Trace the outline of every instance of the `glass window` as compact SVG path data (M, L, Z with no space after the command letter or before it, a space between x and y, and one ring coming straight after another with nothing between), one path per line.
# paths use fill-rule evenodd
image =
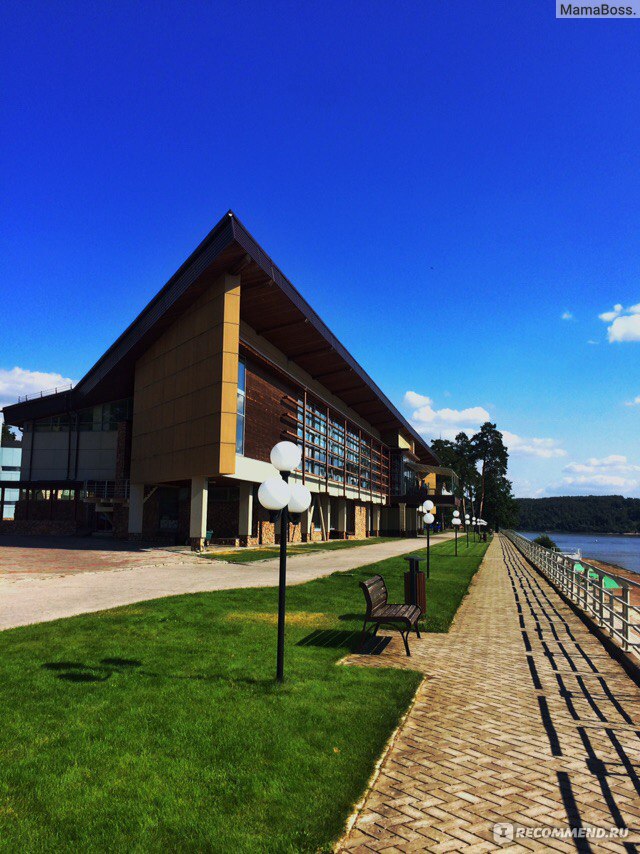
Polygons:
M239 360L238 373L237 402L236 448L236 453L243 455L244 453L245 421L246 399L246 365L243 359Z

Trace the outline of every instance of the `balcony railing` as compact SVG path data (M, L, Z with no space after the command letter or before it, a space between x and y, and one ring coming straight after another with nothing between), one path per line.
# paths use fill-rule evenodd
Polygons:
M505 535L521 553L569 599L611 637L618 641L624 650L640 658L640 583L612 571L605 571L584 560L577 560L539 545L512 531L503 531ZM605 578L613 579L618 586L616 590L605 587Z
M108 480L106 481L85 481L80 492L81 499L87 501L111 501L115 502L128 500L129 496L129 480L118 482Z
M18 397L18 403L60 393L66 391L73 389L73 383L69 383L58 387L48 389Z

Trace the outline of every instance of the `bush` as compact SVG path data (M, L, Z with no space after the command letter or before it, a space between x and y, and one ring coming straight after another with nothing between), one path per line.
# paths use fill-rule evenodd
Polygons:
M533 542L545 548L556 550L559 549L557 545L548 535L544 534L534 539Z

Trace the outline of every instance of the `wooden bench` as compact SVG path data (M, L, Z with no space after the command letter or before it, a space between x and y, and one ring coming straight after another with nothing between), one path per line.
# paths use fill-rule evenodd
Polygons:
M365 644L367 623L374 623L375 627L372 637L376 635L380 624L399 625L398 629L403 639L407 656L411 655L408 643L408 636L411 629L415 629L417 637L420 638L418 622L421 616L421 610L417 605L397 604L388 604L388 592L383 576L376 575L359 583L366 599L366 613L363 628L360 649Z

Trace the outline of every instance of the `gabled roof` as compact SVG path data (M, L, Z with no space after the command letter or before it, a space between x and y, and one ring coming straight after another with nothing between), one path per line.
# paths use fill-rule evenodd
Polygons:
M415 440L417 456L424 462L437 463L437 459L429 447L334 335L230 210L218 223L159 292L71 391L5 407L5 421L18 426L29 420L131 395L133 390L135 362L150 345L211 282L224 272L239 273L241 277L241 319L384 434L399 432Z

